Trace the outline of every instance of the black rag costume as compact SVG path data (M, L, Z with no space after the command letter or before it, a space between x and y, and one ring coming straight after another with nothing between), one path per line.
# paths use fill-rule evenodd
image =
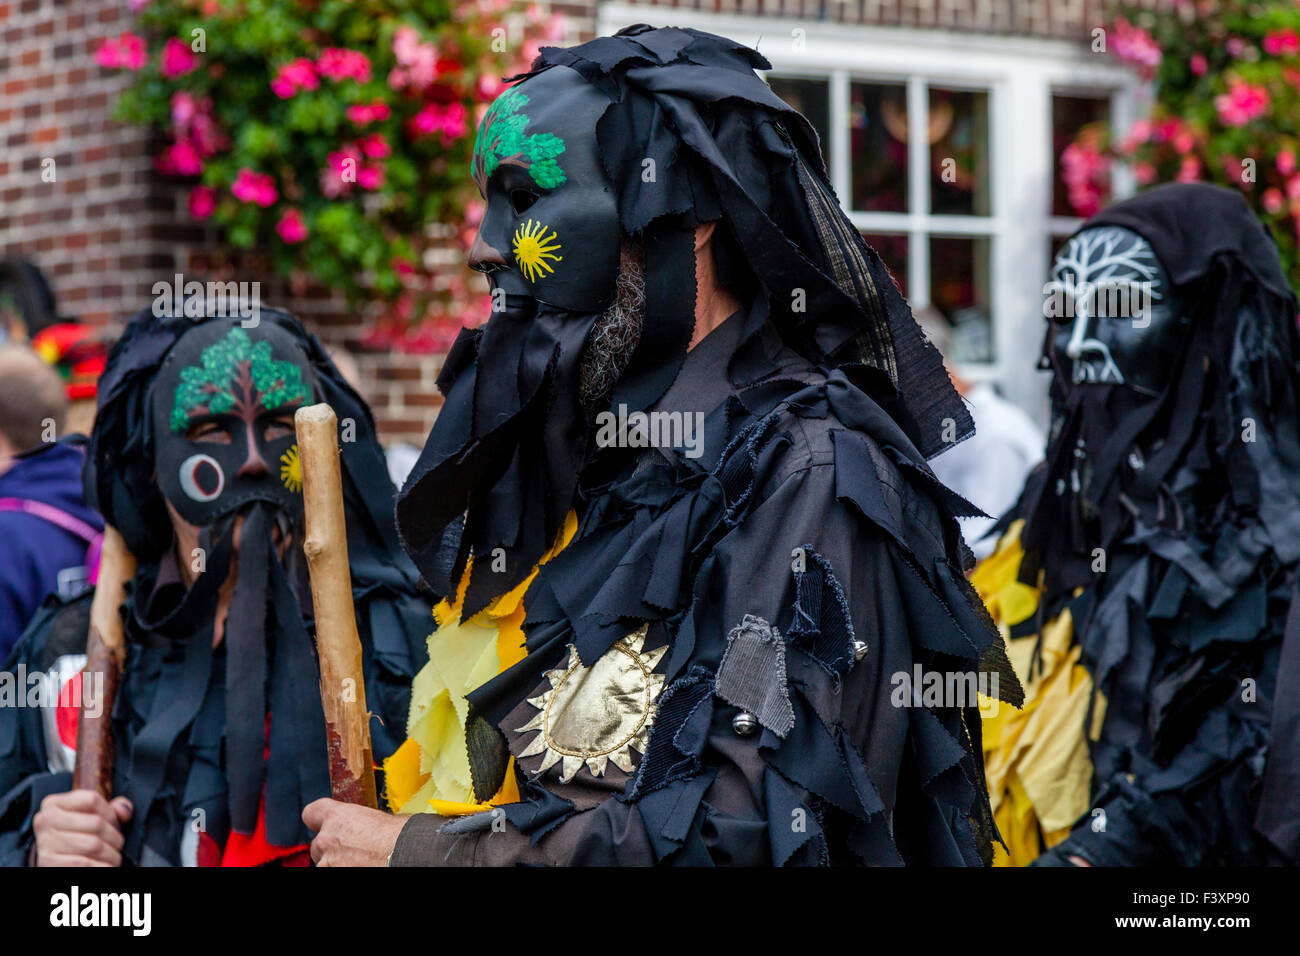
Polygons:
M959 674L1010 700L1019 694L996 633L963 575L964 547L953 515L975 512L936 481L925 459L970 430L969 416L882 264L844 216L828 184L813 129L754 74L769 64L755 51L701 31L637 26L571 49L545 48L522 83L503 94L483 122L475 171L489 204L476 247L504 306L481 331L463 331L440 377L447 403L397 506L402 539L435 592L459 596L462 622L522 581L526 656L469 694L465 741L476 801L488 802L512 773L519 798L453 821L417 813L400 834L392 864L545 862L569 864L979 864L989 859L993 837L983 783L975 693L955 704L899 693L899 674ZM609 245L638 240L645 257L644 324L625 368L603 403L586 408L579 395L589 334L614 296L619 264ZM695 322L694 227L715 219L718 269L744 305L687 354ZM577 533L530 576L573 510ZM610 441L611 409L631 424Z
M1141 320L1086 317L1091 326L1049 327L1044 357L1053 368L1053 420L1046 459L1003 524L1011 531L973 577L997 619L1009 627L1011 655L1022 672L1037 724L985 728L991 795L1015 862L1026 862L1046 846L1045 865L1077 856L1095 865L1245 865L1300 859L1300 710L1285 689L1300 682L1300 607L1295 600L1300 549L1300 354L1296 301L1286 282L1272 240L1238 194L1215 186L1181 184L1158 187L1115 205L1086 223L1057 260L1057 272L1090 272L1065 277L1098 285L1146 274L1157 290L1154 312ZM1044 747L1050 732L1079 745ZM1078 780L1077 799L1064 799L1067 779Z
M129 797L135 813L124 829L124 860L138 865L262 863L298 856L310 837L300 818L304 805L329 793L328 764L312 631L312 610L302 542L301 470L293 430L284 420L296 407L325 400L339 416L350 563L361 639L374 754L386 757L403 738L410 680L422 661L430 604L416 593L417 574L400 549L391 510L394 495L369 410L334 367L318 341L287 312L263 307L257 325L246 330L238 319L156 316L148 309L138 314L114 348L99 388L99 409L87 464L87 491L139 561L123 610L128 653L112 721L115 740L114 793ZM0 712L0 863L22 864L32 844L31 820L44 795L69 789L76 699ZM15 649L6 669L52 675L56 689L84 663L89 597L48 606ZM182 582L167 505L200 530L201 572L188 589ZM237 561L223 642L212 647L218 592ZM242 518L237 557L234 546L236 518Z

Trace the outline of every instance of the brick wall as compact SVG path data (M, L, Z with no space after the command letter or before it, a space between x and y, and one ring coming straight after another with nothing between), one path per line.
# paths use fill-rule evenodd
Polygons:
M271 274L256 256L230 256L216 227L193 223L186 208L188 185L167 180L152 169L156 134L108 119L118 93L131 79L126 73L99 68L92 55L101 40L133 27L127 0L0 0L0 258L19 255L35 262L53 286L61 315L99 324L120 322L152 301L152 284L180 272L188 279L261 281L261 301L294 310L334 349L351 351L384 439L422 445L441 403L434 384L440 363L437 356L366 352L356 349L366 322L376 318L375 304L349 309L343 299L316 285L293 283ZM595 0L550 5L570 18L573 43L593 36ZM54 182L41 178L53 159ZM464 269L453 255L447 268Z

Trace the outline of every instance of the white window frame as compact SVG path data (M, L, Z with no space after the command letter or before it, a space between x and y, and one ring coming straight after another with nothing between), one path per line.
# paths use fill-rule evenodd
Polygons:
M908 235L908 297L916 309L929 303L929 236L987 236L990 240L989 304L994 340L994 362L960 368L967 381L995 381L1006 396L1041 420L1045 415L1046 377L1033 373L1043 337L1042 286L1049 271L1050 237L1073 231L1082 220L1051 215L1053 180L1051 94L1109 96L1111 129L1119 137L1130 127L1144 94L1137 78L1108 55L1091 53L1086 43L1039 37L979 34L954 30L872 26L783 17L728 14L615 1L598 6L597 33L604 36L633 23L690 27L718 33L760 50L769 60L777 77L829 79L830 142L824 145L832 183L842 202L851 196L848 111L851 82L857 80L906 84L910 142L925 139L926 87L988 91L990 216L935 215L929 212L930 171L924 150L909 149L909 211L904 213L848 212L853 223L865 232ZM1117 198L1133 192L1132 178L1117 170L1111 189Z

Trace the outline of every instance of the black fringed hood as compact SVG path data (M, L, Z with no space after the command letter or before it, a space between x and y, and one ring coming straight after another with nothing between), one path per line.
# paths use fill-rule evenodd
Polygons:
M721 276L742 298L763 297L766 306L749 314L770 319L793 350L825 368L864 364L883 383L888 414L927 458L973 431L969 415L877 254L862 239L833 196L812 125L768 88L754 71L771 67L758 52L724 38L694 30L637 25L573 48L544 48L516 89L528 93L531 80L556 69L575 72L606 101L594 126L600 160L615 198L623 240L634 239L644 246L647 303L640 338L608 401L643 411L660 397L676 378L694 330L694 227L719 220L717 251ZM474 576L464 607L467 617L521 581L554 540L593 450L589 412L577 400L580 358L597 312L570 312L517 293L515 284L484 329L462 331L438 382L447 402L416 467L399 497L398 520L405 546L435 593L451 594L470 555L505 555L505 574ZM563 175L566 154L544 136L530 136L550 183ZM524 117L511 115L479 137L514 137ZM757 335L762 321L756 317L744 337Z
M1048 599L1091 581L1092 548L1115 545L1137 515L1148 527L1162 526L1183 537L1212 533L1223 521L1258 523L1283 561L1300 560L1300 374L1296 300L1287 283L1271 237L1238 194L1222 187L1193 183L1160 186L1110 207L1080 227L1120 226L1146 238L1168 271L1174 296L1186 305L1190 327L1181 358L1161 395L1150 399L1133 398L1123 386L1068 386L1059 370L1052 384L1053 420L1045 466L1030 481L1015 513L1027 519L1022 580L1035 584L1041 567ZM1214 487L1226 510L1206 507L1204 491L1196 514L1174 507L1173 499L1195 481L1202 489ZM1074 449L1088 415L1107 417L1097 429L1109 437L1086 451L1087 463L1081 467ZM1129 463L1134 448L1141 448L1141 468ZM1071 402L1081 392L1091 393L1092 401Z

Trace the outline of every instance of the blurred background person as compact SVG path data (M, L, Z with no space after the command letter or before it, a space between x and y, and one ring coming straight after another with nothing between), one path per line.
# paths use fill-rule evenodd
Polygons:
M25 345L0 345L0 540L5 543L0 549L0 660L4 659L46 596L53 592L72 597L85 587L88 576L87 560L102 530L102 519L84 503L81 473L85 453L79 436L55 443L69 406L59 373Z
M996 542L994 537L985 538L1000 516L1012 507L1029 472L1043 458L1044 434L1022 409L1001 397L990 382L970 383L964 380L951 360L950 325L934 307L926 307L915 314L926 336L940 350L952 382L969 407L976 426L975 434L932 460L931 467L942 482L985 512L990 518L959 518L967 545L981 559L991 553Z

